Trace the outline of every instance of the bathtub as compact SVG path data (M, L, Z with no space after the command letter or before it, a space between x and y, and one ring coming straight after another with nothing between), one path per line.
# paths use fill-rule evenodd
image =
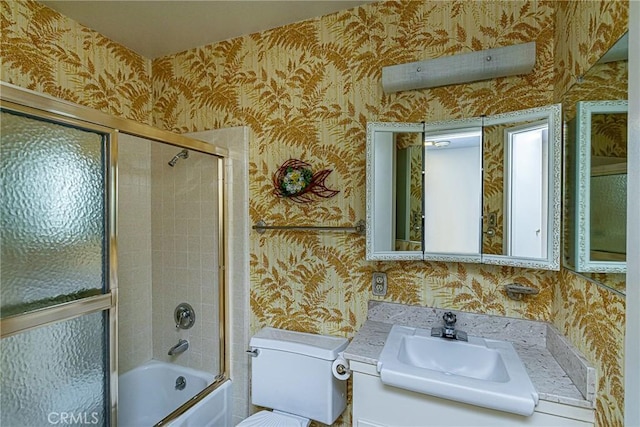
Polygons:
M118 393L118 427L128 427L153 426L207 386L213 382L214 376L208 373L168 363L152 360L138 367L119 376ZM230 406L231 381L227 381L175 420L167 425L174 427L225 427L231 425L231 410ZM181 376L185 378L186 384L183 390L176 389L176 379Z

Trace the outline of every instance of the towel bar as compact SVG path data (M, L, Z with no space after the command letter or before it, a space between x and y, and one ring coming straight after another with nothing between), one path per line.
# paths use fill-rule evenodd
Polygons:
M305 231L341 231L364 234L366 228L364 220L360 220L353 226L290 226L268 225L262 220L259 220L252 228L262 235L267 230L282 230Z

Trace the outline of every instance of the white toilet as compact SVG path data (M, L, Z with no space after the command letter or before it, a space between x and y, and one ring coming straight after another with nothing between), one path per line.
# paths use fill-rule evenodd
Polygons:
M337 379L332 372L332 363L348 345L348 340L344 338L289 331L266 327L250 339L252 357L251 364L251 386L252 404L274 410L272 411L260 411L241 422L237 427L261 427L268 426L307 427L312 420L331 425L346 408L346 381Z

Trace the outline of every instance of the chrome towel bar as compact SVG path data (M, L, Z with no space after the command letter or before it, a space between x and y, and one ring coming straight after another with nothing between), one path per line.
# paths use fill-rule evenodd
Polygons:
M304 231L340 231L364 234L366 228L364 220L360 220L353 226L290 226L268 225L262 220L259 220L252 228L262 235L267 230L281 230Z

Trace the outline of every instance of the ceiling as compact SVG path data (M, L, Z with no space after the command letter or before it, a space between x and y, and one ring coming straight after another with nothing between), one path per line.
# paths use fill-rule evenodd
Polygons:
M214 0L197 1L185 0L168 0L162 1L148 0L126 1L76 0L50 0L42 3L83 25L92 29L147 58L152 59L243 35L264 31L269 29L355 7L373 1L319 0L258 1L248 0L222 1Z

